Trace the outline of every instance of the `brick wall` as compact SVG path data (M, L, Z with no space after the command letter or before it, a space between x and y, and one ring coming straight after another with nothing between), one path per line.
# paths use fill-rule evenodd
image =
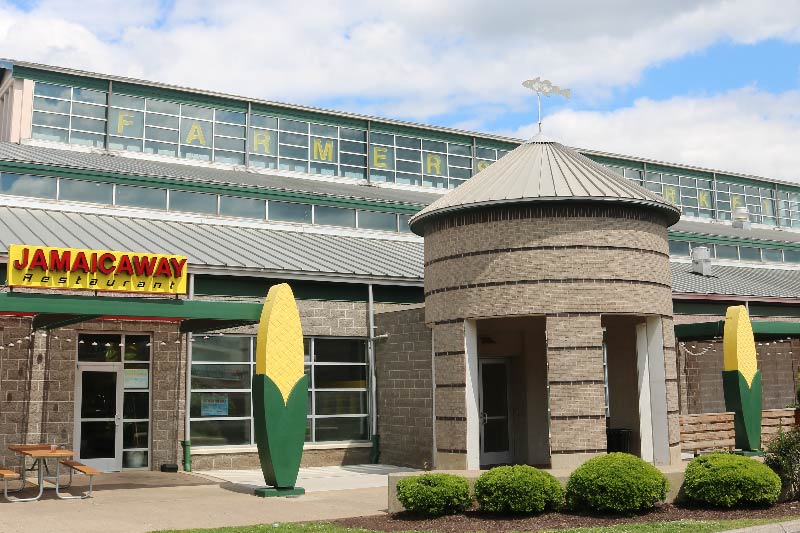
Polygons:
M425 464L432 465L433 427L432 344L431 330L424 324L424 307L419 306L409 309L376 313L376 335L388 335L388 339L376 341L376 361L378 432L380 436L380 460L385 463L422 468Z

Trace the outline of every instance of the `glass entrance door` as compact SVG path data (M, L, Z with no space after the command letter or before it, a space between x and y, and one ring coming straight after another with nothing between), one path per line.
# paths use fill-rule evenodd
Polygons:
M511 444L511 431L509 415L509 367L507 359L481 359L479 363L480 401L480 462L481 466L508 464L512 462Z
M76 428L77 457L81 462L105 472L122 470L122 411L123 389L123 365L118 363L79 363L78 368L76 397L78 398Z

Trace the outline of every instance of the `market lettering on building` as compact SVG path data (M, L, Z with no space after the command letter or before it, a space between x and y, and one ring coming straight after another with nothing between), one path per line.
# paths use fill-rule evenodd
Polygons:
M182 256L118 251L10 245L7 278L9 287L17 287L152 293L183 294L187 293L187 258Z

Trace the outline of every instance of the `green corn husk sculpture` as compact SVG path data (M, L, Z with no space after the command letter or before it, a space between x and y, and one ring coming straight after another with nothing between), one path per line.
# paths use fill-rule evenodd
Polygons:
M724 363L723 382L726 410L734 412L735 446L744 451L755 451L761 448L762 391L761 374L757 367L756 351L753 333L747 310L744 306L732 306L727 308L723 340Z
M308 378L304 373L304 346L299 314L293 294L288 284L279 284L270 288L262 313L258 330L256 350L256 367L252 385L254 429L260 462L267 487L254 489L257 496L285 496L303 494L305 489L295 486L299 470L305 440L308 397Z

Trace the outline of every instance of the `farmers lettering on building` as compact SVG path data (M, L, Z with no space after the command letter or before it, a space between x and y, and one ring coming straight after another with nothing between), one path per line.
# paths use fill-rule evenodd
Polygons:
M23 287L79 289L132 292L182 294L186 292L187 278L186 268L187 258L179 256L102 250L90 250L13 245L9 246L8 286Z

